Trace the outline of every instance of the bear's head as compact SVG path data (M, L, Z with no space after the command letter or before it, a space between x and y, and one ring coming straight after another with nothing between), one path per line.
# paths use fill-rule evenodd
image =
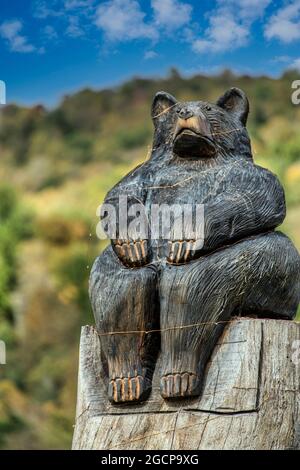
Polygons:
M187 159L211 159L220 156L240 155L252 158L250 141L246 128L246 124L249 111L249 102L244 92L237 88L232 88L217 100L216 104L201 101L185 102L179 102L171 95L165 92L158 92L155 96L152 106L152 117L155 129L153 150L160 148L171 151L176 157Z

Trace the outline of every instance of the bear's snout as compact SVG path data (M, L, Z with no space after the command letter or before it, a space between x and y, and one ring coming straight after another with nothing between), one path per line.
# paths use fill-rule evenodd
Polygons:
M214 155L216 151L216 148L212 138L210 123L203 113L194 116L193 111L183 108L178 113L178 117L175 128L174 135L174 142L173 149L174 153L183 158L193 158L210 157Z
M193 117L193 112L190 110L186 108L181 108L177 110L177 113L181 119L186 120L192 117Z

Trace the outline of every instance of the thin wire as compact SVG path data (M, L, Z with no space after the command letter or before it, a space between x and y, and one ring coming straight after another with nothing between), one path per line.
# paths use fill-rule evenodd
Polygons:
M242 128L238 128L231 130L227 131L215 132L210 135L212 135L216 136L217 135L221 135L228 134L234 132L241 131L246 128L245 127L244 125ZM177 105L179 103L175 103L158 114L154 116L153 115L153 119L156 119L162 115L166 113L171 109Z
M147 335L153 333L182 329L194 328L195 327L209 325L213 325L217 326L220 324L227 324L239 321L243 318L242 322L243 321L253 321L254 318L239 317L232 320L226 320L214 322L203 322L184 325L169 327L160 329L144 330L137 330L117 331L113 331L102 333L97 331L98 337L105 336L119 335L134 334L143 334ZM293 320L273 319L279 321L285 321L283 322L289 321L295 324L300 324L300 321ZM261 320L264 318L260 319Z
M246 128L244 127L240 128L236 128L228 131L225 131L215 132L210 135L216 136L217 135L231 134L229 133L241 131Z
M154 186L145 186L145 189L159 189L172 188L178 186L179 186L196 177L193 175L191 175L183 180L172 184L172 185Z
M167 108L158 114L152 117L154 119L158 118L159 117L167 112L178 104L177 101L176 103Z

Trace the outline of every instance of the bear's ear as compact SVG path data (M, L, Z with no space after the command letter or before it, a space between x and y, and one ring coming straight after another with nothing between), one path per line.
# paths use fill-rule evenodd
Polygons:
M177 102L177 100L171 94L161 91L157 93L156 92L152 105L151 114L153 119L157 117L169 108L173 107Z
M229 113L234 115L241 121L244 126L246 125L249 111L249 102L246 95L243 91L238 88L232 88L226 91L224 95L219 98L216 104L220 107L224 109Z

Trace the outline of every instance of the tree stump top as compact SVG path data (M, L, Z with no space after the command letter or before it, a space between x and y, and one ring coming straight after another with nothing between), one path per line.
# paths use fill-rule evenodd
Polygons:
M101 362L101 350L98 334L92 326L83 326L81 335L77 409L73 445L73 449L157 449L167 450L210 449L300 449L300 355L299 351L300 337L300 325L293 321L240 318L234 320L227 325L207 366L202 396L198 398L174 401L166 401L159 394L160 360L158 360L153 378L152 393L146 402L135 405L111 405L107 398L107 380Z

